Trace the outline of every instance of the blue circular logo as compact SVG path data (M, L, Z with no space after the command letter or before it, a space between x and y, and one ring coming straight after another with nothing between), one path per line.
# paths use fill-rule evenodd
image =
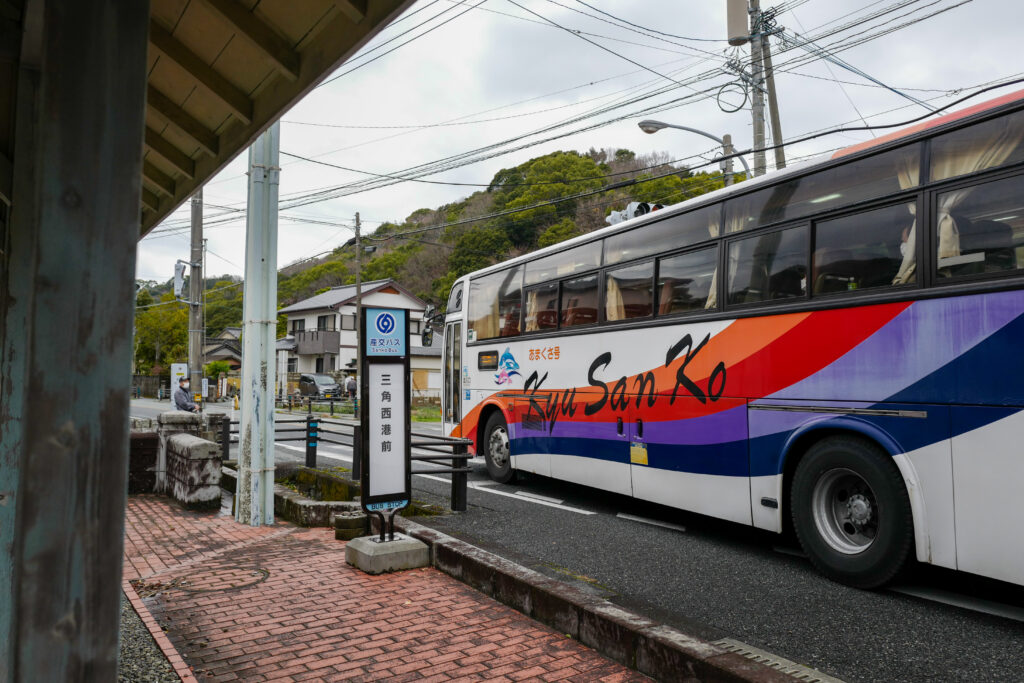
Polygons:
M382 334L387 335L394 331L396 326L396 322L393 315L385 312L380 314L376 317L375 324L376 329Z

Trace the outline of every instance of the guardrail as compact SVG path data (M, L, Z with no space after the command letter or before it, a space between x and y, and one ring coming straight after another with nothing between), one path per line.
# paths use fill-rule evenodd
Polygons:
M470 439L459 438L421 432L412 431L410 447L427 453L412 452L410 459L414 462L426 462L449 465L445 467L412 469L412 474L451 474L451 509L460 513L467 510L468 473L472 471L468 464ZM317 467L317 448L320 442L349 447L357 454L360 450L358 446L360 437L359 421L342 421L318 416L308 413L305 417L293 419L275 419L275 442L303 441L306 445L305 466ZM223 419L220 424L218 441L221 447L223 460L229 459L230 445L238 443L239 421ZM357 480L361 479L361 465L359 458L353 457L352 478Z

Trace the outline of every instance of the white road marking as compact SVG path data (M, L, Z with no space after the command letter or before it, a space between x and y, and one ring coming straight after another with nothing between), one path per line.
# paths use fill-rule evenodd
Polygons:
M616 516L623 519L647 524L675 530L682 532L686 531L685 527L671 523L665 522L624 513L618 513Z
M563 504L565 500L548 497L524 491L516 491L516 495L527 498L557 504Z
M1010 605L1004 604L933 588L910 586L900 586L898 587L889 587L889 591L940 603L973 611L1006 618L1020 622L1024 622L1024 609Z
M598 513L595 512L538 499L530 498L508 492L490 488L494 484L491 482L469 482L468 486L473 489L511 498L524 502L541 505L585 515L593 515Z

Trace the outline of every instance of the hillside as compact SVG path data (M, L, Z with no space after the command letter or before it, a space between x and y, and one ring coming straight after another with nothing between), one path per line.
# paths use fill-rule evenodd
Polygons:
M442 308L454 280L470 271L607 226L604 218L613 210L622 210L629 201L672 204L722 187L721 173L696 173L670 165L671 156L661 153L639 156L627 149L590 150L585 153L559 150L496 173L487 189L442 207L417 209L400 223L385 223L364 237L364 245L375 249L363 257L363 280L393 278L421 298ZM170 281L165 283L141 282L136 319L136 359L140 372L158 371L187 357L187 306L174 303L152 307L154 303L173 301ZM351 240L322 257L284 266L278 276L278 304L283 307L335 286L355 283L355 250ZM207 304L206 314L207 336L214 336L225 327L242 325L242 288L237 277L206 278ZM587 193L576 199L538 206L553 199ZM277 331L284 335L283 319Z

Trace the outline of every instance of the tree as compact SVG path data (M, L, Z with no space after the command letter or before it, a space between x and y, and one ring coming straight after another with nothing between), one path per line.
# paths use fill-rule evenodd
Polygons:
M217 360L206 364L203 369L203 377L216 378L223 372L225 374L231 371L231 366L227 361Z
M188 346L188 306L175 300L173 294L169 292L161 296L161 303L167 304L144 309L138 309L136 317L136 366L140 373L147 374L156 366L165 367L173 362L187 362Z
M547 228L538 238L538 247L541 248L553 245L581 234L573 220L569 218L566 218L561 221Z
M602 171L592 158L580 155L576 152L563 152L559 151L533 159L513 169L503 169L495 175L489 188L494 196L494 210L499 211L529 206L549 200L600 188L603 184ZM575 201L564 201L558 203L524 210L498 220L496 224L502 226L510 242L518 247L530 247L534 245L540 232L549 226L565 218L570 218L576 213Z

